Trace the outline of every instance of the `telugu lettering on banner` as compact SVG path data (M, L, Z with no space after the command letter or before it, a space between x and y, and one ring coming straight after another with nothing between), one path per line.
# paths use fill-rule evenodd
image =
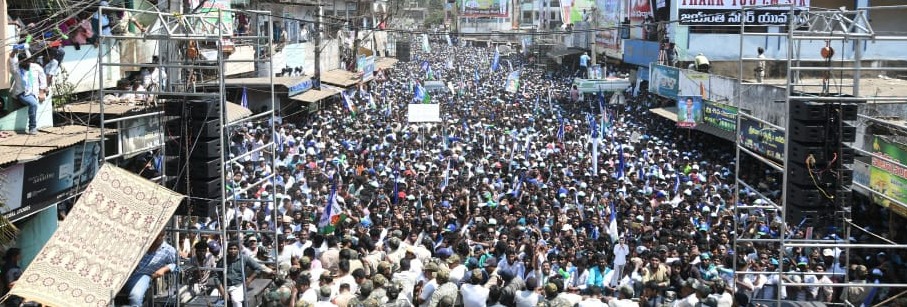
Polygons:
M762 123L758 121L745 116L740 116L740 126L738 132L737 141L742 146L765 157L776 161L783 162L785 139L784 131Z
M894 139L878 136L873 137L872 150L874 154L888 158L884 160L874 156L871 161L870 174L870 188L875 191L888 197L882 197L875 194L872 199L878 204L902 215L907 217L907 207L904 207L896 202L907 203L907 168L900 166L907 163L907 145L897 142ZM895 161L899 163L890 162Z
M738 26L742 23L749 25L762 25L767 26L772 25L781 26L790 24L790 11L766 10L751 10L743 12L738 10L718 9L679 9L680 25L715 26ZM800 18L799 14L802 10L795 10L793 18Z
M726 131L736 131L738 108L724 104L705 101L703 108L703 121L707 124Z

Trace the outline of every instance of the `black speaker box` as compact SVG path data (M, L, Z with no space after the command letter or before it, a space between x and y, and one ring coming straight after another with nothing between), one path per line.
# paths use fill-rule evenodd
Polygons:
M817 102L796 100L791 100L790 105L790 119L800 121L807 122L811 121L816 122L823 122L827 121L826 105Z
M409 41L401 41L396 43L396 57L398 61L403 62L407 62L411 61L411 45Z

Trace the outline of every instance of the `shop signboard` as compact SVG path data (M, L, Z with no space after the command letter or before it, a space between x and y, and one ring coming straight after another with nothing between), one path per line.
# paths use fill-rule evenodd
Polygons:
M144 117L120 121L118 129L120 131L119 136L119 140L121 148L121 152L127 157L131 157L141 153L141 150L146 150L161 145L162 139L162 121L160 117L154 116L150 117Z
M596 0L595 2L598 9L599 27L603 30L595 32L595 42L607 56L621 58L621 41L618 29L621 23L620 15L622 2L626 0Z
M508 0L461 0L462 6L461 17L508 17Z
M785 137L784 131L765 124L761 122L746 116L740 116L740 126L738 131L737 140L740 145L750 150L774 161L783 162L784 155Z
M715 102L705 101L703 105L703 122L714 127L727 131L736 131L738 108L733 106Z
M4 187L5 194L12 195L18 191L18 198L8 196L3 214L8 220L15 221L40 211L73 195L85 187L93 178L99 167L100 151L100 144L96 142L85 142L46 155L40 159L23 164L20 171L14 170L6 174L7 180L13 184Z
M870 188L877 192L902 203L907 203L907 168L901 166L907 163L907 145L882 136L875 136L872 145L872 151L876 154L901 164L899 165L876 157L872 157L872 164L870 168ZM907 208L880 196L873 196L874 202L895 212L903 216L907 217Z

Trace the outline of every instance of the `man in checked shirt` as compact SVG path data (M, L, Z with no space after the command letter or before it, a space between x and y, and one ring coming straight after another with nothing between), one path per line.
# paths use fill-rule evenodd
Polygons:
M174 269L177 258L176 251L174 247L164 241L165 237L164 232L161 232L153 242L127 281L122 291L128 291L128 306L142 306L147 289L149 288L152 280L159 278L170 272Z

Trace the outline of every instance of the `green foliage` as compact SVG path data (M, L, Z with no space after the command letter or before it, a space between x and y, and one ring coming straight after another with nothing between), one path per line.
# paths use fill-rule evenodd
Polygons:
M442 10L431 9L426 17L424 21L424 26L428 28L429 27L443 24L445 15L444 11Z
M53 87L52 94L52 100L54 108L58 108L71 101L74 95L75 85L68 81L69 79L69 75L67 71L61 67L59 75L54 77L52 87Z

